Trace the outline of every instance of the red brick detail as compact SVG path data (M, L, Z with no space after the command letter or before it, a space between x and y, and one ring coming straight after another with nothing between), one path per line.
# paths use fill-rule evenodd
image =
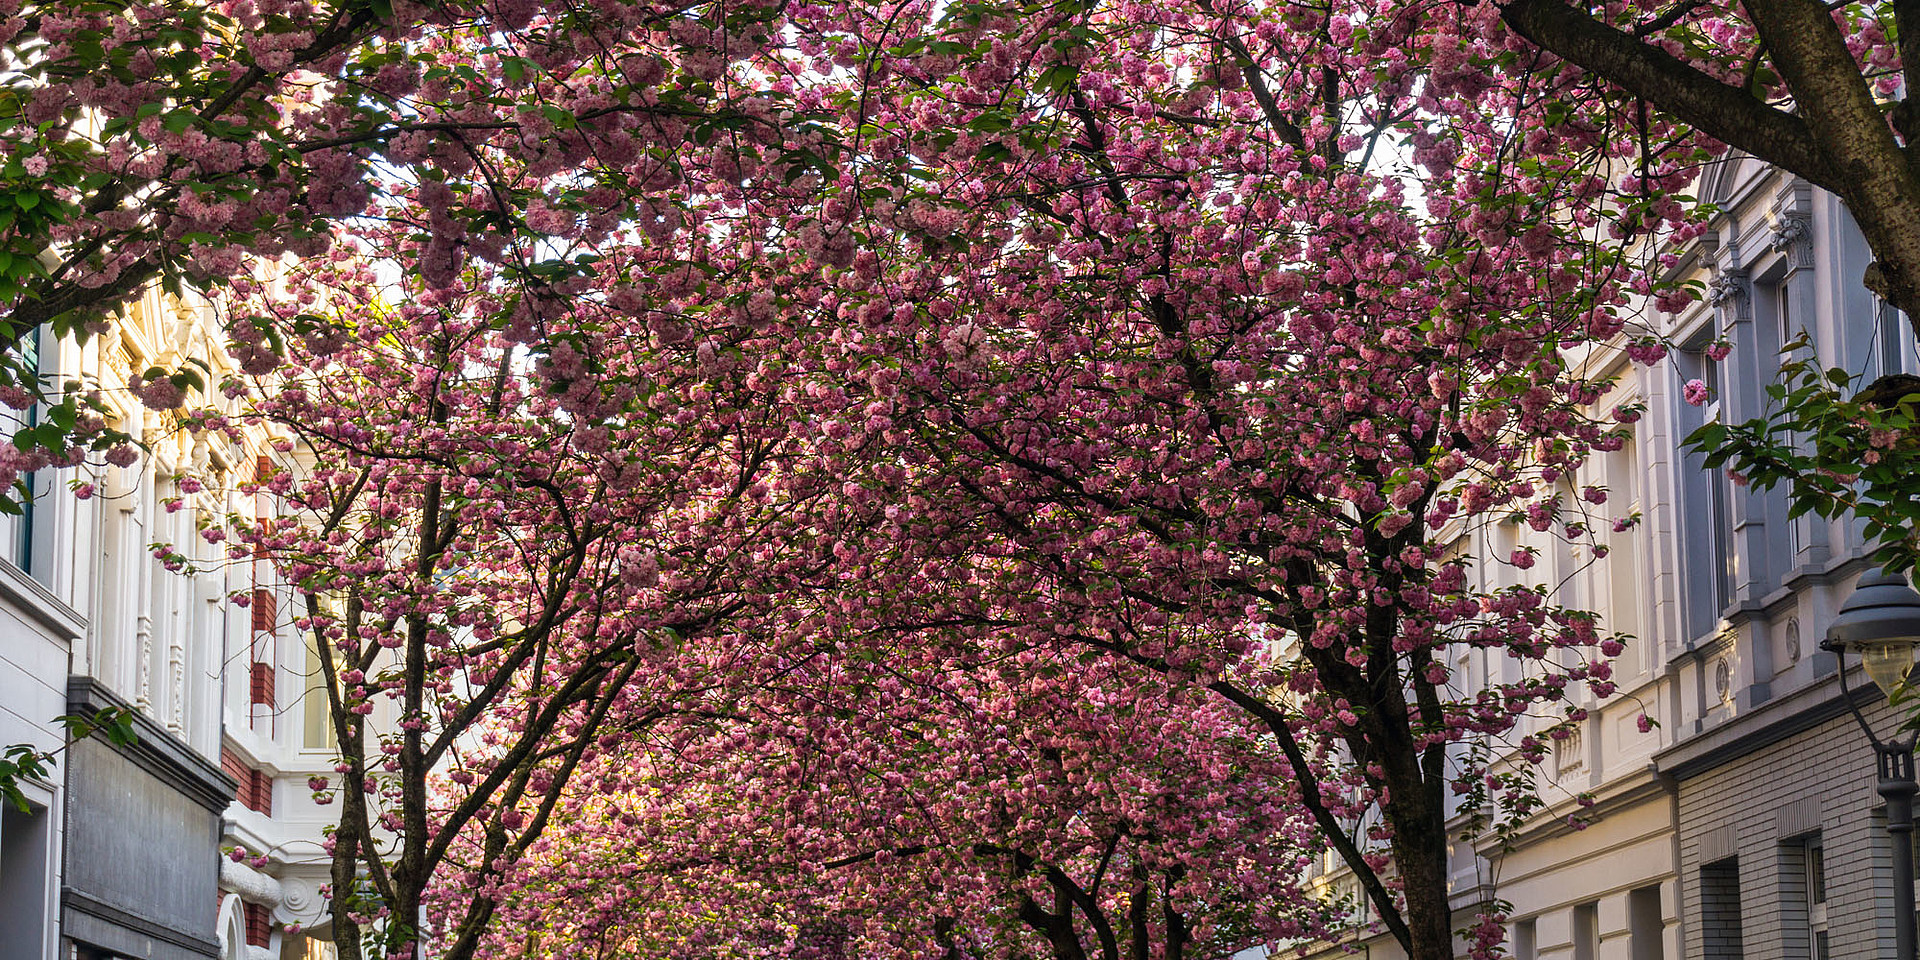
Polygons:
M258 455L255 460L254 471L254 481L262 482L269 478L275 469L272 457L265 455Z
M239 787L243 798L250 782L251 770L230 750L223 746L221 754L221 769L240 783Z
M269 942L271 927L270 915L267 906L245 902L243 906L247 944L265 948Z
M272 778L259 771L252 771L252 801L246 804L249 808L266 816L272 817Z
M254 588L250 602L253 632L257 634L270 632L274 630L277 611L276 597L271 590L264 588Z
M275 672L272 664L256 662L251 664L250 677L250 702L254 704L263 704L271 706L275 703Z
M221 761L222 770L237 780L236 800L245 807L268 816L272 816L272 778L260 771L250 768L235 754L223 747Z

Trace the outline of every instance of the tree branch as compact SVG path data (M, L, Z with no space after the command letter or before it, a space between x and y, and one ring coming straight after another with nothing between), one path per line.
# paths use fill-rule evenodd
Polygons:
M1501 7L1502 20L1520 36L1646 100L1711 137L1776 164L1815 183L1834 189L1838 173L1829 166L1805 120L1761 101L1744 90L1725 84L1656 46L1650 45L1560 0L1512 0Z

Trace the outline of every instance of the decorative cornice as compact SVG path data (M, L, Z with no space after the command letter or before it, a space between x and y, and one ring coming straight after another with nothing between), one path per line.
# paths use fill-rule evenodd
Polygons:
M51 631L60 639L71 642L84 636L86 628L85 617L19 568L10 563L0 561L0 600L16 608L28 619Z
M1799 690L1754 709L1743 717L1683 740L1656 754L1655 761L1660 772L1683 781L1758 751L1849 711L1835 674L1829 673ZM1855 705L1866 708L1882 697L1875 686L1864 681L1850 691Z
M134 710L131 714L137 740L131 746L120 747L100 739L101 746L117 751L178 792L215 814L225 811L236 795L238 783L211 761L201 756L152 718ZM70 712L92 714L104 708L131 710L127 703L90 676L76 675L68 677L67 707Z

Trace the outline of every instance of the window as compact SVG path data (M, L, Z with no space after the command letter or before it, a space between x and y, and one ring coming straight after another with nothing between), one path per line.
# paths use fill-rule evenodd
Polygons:
M1872 342L1872 354L1866 360L1863 385L1881 376L1906 371L1909 367L1907 359L1910 350L1911 338L1905 317L1890 304L1876 296L1872 300L1874 307L1874 328Z
M1779 878L1779 902L1781 929L1779 955L1790 960L1827 960L1829 954L1825 872L1822 842L1818 832L1780 843Z
M1809 927L1810 960L1828 960L1829 956L1827 905L1827 885L1824 867L1823 846L1817 836L1806 843L1805 862L1805 885L1806 911Z
M1627 633L1642 641L1639 661L1643 668L1651 668L1654 662L1653 652L1645 648L1650 635L1642 622L1640 540L1637 526L1616 532L1603 519L1596 533L1596 541L1607 546L1608 555L1602 566L1604 581L1602 599L1606 616L1603 625L1608 629ZM1595 510L1599 517L1625 519L1641 510L1639 467L1634 437L1629 434L1620 450L1601 454L1597 479L1607 488L1608 502Z
M1743 956L1740 890L1737 857L1729 857L1700 868L1700 896L1703 939L1703 957L1707 960L1740 960Z
M48 874L49 819L43 807L22 812L7 804L0 812L0 930L7 932L0 940L0 960L40 960L46 939L46 892L52 879Z
M1716 555L1713 562L1714 580L1715 620L1732 601L1737 571L1737 557L1731 535L1732 523L1729 482L1721 471L1710 471L1707 478L1710 490L1713 548ZM1702 378L1709 389L1709 398L1703 406L1703 421L1716 423L1722 419L1722 395L1724 384L1721 363L1702 357Z
M1687 630L1695 638L1712 632L1732 599L1738 571L1732 533L1731 484L1723 471L1706 469L1701 454L1686 453L1684 493L1680 523L1683 529ZM1706 401L1697 409L1681 405L1683 432L1722 419L1722 366L1703 353L1691 353L1682 358L1683 366L1709 390Z
M1529 918L1516 923L1513 932L1513 951L1515 960L1538 960L1536 919Z
M1575 906L1572 916L1573 960L1597 960L1599 952L1598 902L1589 902Z
M306 688L302 700L302 748L309 750L334 750L335 744L327 694L325 688L326 678L322 668L319 651L310 637L306 646L307 664L304 682Z
M1660 884L1655 884L1630 890L1628 901L1628 913L1631 960L1664 960L1664 943L1665 927Z
M11 518L11 529L6 542L6 559L23 572L35 575L34 560L36 497L45 492L46 471L34 471L20 475L19 482L27 489L27 496L20 501L18 515ZM21 365L24 371L36 375L40 372L40 332L37 327L20 340L19 347ZM36 426L39 421L39 410L37 405L22 412L12 412L7 432L9 436L18 429Z
M1519 524L1501 517L1488 524L1485 534L1491 561L1484 564L1485 591L1494 592L1521 582L1518 569L1503 561L1511 556L1520 544ZM1489 683L1518 683L1522 678L1522 665L1519 658L1501 655L1498 668L1489 665Z
M1773 287L1773 300L1776 307L1777 329L1777 342L1783 350L1798 334L1793 325L1793 317L1791 311L1791 291L1789 283L1784 279Z

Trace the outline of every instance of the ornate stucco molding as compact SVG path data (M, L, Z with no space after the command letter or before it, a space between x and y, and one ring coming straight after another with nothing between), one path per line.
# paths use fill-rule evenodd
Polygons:
M1785 182L1775 195L1770 216L1768 248L1785 253L1789 271L1812 268L1814 246L1812 189L1811 185L1798 177L1791 177Z
M1769 235L1768 244L1770 249L1782 251L1787 254L1789 270L1810 269L1813 265L1813 234L1810 218L1797 214L1776 216Z
M285 901L280 881L245 864L223 857L220 862L219 886L223 889L241 896L243 900L271 907L278 907Z
M1723 269L1716 271L1709 283L1706 291L1708 301L1731 320L1745 320L1751 318L1751 301L1750 279L1745 270Z
M282 899L275 907L273 919L282 924L296 924L309 929L322 925L330 919L329 901L319 893L326 878L293 875L282 878L279 882Z

